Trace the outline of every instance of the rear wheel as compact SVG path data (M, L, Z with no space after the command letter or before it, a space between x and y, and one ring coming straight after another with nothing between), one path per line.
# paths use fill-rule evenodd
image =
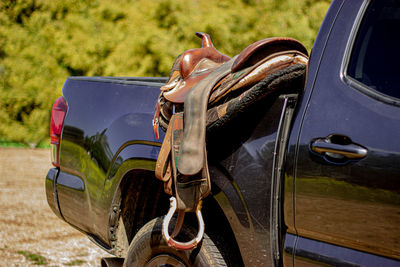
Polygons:
M171 267L187 267L191 266L198 267L204 267L209 266L214 267L223 267L227 266L225 261L219 250L211 239L205 234L203 239L196 249L187 251L182 251L176 250L168 246L161 234L163 217L159 217L149 222L137 233L130 246L124 264L125 267L135 266L142 267L156 267L160 266ZM186 225L184 225L177 239L184 241L191 240L197 233L195 229ZM173 221L170 225L174 225Z

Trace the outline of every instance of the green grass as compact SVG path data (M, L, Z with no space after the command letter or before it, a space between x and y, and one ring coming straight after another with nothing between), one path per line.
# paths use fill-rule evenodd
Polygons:
M30 147L28 145L23 143L19 143L7 141L0 140L0 147L9 147L22 148L26 148Z
M77 260L73 260L67 263L64 264L67 266L78 266L83 264L87 262L83 260L75 259Z
M0 140L0 147L18 148L31 148L31 146L29 144L16 142L8 141L4 140ZM50 148L50 144L46 143L41 143L37 145L35 144L31 145L35 148L46 148L46 149Z
M34 264L37 265L47 265L47 259L44 257L38 254L33 253L28 251L18 251L17 253L24 256Z

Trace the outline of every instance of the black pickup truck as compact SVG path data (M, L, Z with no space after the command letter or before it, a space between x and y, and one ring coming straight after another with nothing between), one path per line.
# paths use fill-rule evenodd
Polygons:
M273 266L314 266L318 265L351 266L400 266L400 86L396 77L400 72L400 54L396 52L400 45L400 2L396 0L333 0L314 43L307 68L304 88L298 88L300 93L273 97L257 110L257 119L247 120L219 144L209 148L209 165L213 193L204 200L203 207L206 235L202 243L194 251L182 252L169 248L160 240L149 248L144 245L146 239L157 239L160 217L167 213L169 206L168 196L163 192L163 183L154 178L155 163L165 134L161 131L159 140L155 138L151 122L160 87L166 82L166 78L69 77L64 85L62 97L57 100L52 110L51 135L54 168L50 169L46 178L46 189L48 202L53 211L70 225L87 234L90 239L107 251L121 258L136 256L143 259L143 266Z

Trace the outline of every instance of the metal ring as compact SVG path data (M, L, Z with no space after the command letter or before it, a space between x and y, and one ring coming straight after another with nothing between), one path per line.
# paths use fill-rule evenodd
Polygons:
M175 197L170 197L170 208L168 212L163 221L162 230L162 234L168 245L173 248L179 250L190 250L196 248L203 238L204 232L204 223L201 211L201 207L202 205L200 200L196 209L196 215L198 220L199 228L198 233L196 237L190 241L186 242L180 242L175 240L169 235L168 231L169 225L177 206Z

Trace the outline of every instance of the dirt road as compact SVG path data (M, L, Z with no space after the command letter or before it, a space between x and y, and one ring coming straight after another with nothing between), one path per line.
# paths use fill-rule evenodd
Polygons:
M55 216L48 206L45 194L44 182L47 171L50 167L50 151L45 149L30 149L0 148L0 241L0 266L35 266L39 265L50 266L100 266L100 257L111 256L89 241L87 237L65 223Z

